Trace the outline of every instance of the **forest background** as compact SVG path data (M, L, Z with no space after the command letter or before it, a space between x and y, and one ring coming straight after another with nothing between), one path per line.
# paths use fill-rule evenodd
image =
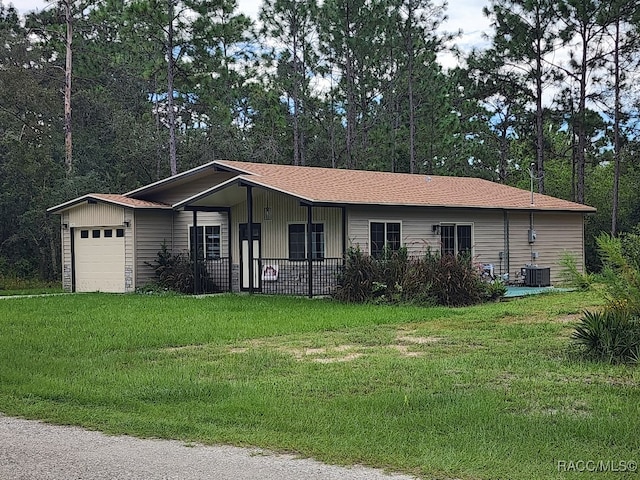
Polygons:
M598 207L598 213L586 219L587 266L599 270L594 237L603 231L615 234L635 229L640 224L638 110L640 0L491 0L483 11L492 28L477 49L457 49L458 32L446 32L447 5L425 0L264 0L255 19L240 13L236 0L57 0L44 8L23 14L0 0L0 276L37 277L46 280L60 278L60 219L46 213L46 208L89 192L121 193L216 159L447 175L475 176L528 189L532 179L536 191Z

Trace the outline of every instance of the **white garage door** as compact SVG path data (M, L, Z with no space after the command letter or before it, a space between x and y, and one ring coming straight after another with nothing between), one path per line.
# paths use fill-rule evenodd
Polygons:
M80 292L91 292L95 291L110 292L125 292L125 262L124 229L115 227L88 227L86 228L76 228L74 233L75 279L75 291Z

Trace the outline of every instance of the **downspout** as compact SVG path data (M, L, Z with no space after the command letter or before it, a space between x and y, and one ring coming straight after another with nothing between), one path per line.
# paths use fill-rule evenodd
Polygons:
M313 297L313 271L312 252L312 248L313 244L312 240L313 230L312 232L313 220L312 211L313 207L310 203L307 207L307 247L308 269L308 297L311 298Z
M534 215L533 211L530 211L529 220L529 231L532 232L534 231ZM533 251L534 249L534 245L530 238L529 237L530 255L530 263L534 265L534 255ZM528 234L531 235L531 233Z

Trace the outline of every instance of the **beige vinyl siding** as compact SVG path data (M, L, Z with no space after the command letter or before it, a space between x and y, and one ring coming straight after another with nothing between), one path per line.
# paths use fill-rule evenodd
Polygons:
M499 210L445 209L427 209L400 207L350 207L348 211L348 240L350 245L355 246L368 253L369 249L369 221L390 221L401 222L402 244L408 248L410 255L422 255L428 247L435 251L440 251L440 236L433 233L432 226L442 224L472 224L472 240L474 261L493 264L497 274L509 273L513 280L520 274L520 268L532 263L532 251L538 252L539 257L533 263L543 267L550 267L551 282L559 282L561 268L559 263L564 253L569 252L577 258L580 270L584 268L583 215L578 213L534 212L534 228L537 233L536 242L531 246L528 241L529 219L529 212L509 212L509 272L507 272L506 258L501 261L498 254L507 251L504 234L504 212Z
M583 215L579 213L572 213L534 212L533 226L537 234L536 241L531 245L528 241L528 231L530 227L529 212L511 212L509 216L510 232L510 269L512 274L517 275L526 264L535 264L541 267L550 267L551 283L560 282L560 274L561 270L560 261L565 252L569 253L576 258L580 271L584 271ZM532 261L532 252L538 252L538 258Z
M175 213L173 221L173 252L176 254L189 252L189 227L193 225L193 212L189 211L180 211ZM197 212L197 226L214 225L220 225L221 241L221 256L224 257L228 256L228 223L226 213L210 212Z
M402 245L406 246L410 255L422 255L429 249L439 252L441 247L440 235L433 232L433 225L450 224L472 225L472 252L475 260L482 263L494 263L497 272L499 268L499 252L504 251L504 220L502 211L494 210L481 211L477 210L463 209L456 210L437 208L429 209L402 207L349 207L348 212L348 241L351 246L357 246L365 252L369 253L369 225L371 221L384 221L401 222Z
M210 172L203 176L187 177L180 182L175 184L170 184L160 190L162 191L147 194L143 194L139 197L152 201L156 201L171 205L209 189L236 176L236 174L225 172Z
M94 204L84 203L68 210L68 222L70 227L99 226L119 226L123 224L124 220L124 207L98 202Z
M136 270L135 285L138 287L155 280L155 274L153 268L146 263L154 264L162 244L164 241L171 252L172 246L172 225L173 211L135 210L135 266Z
M272 258L285 259L289 257L288 246L288 225L295 223L307 223L307 207L301 206L299 200L276 192L254 189L253 194L254 205L253 210L253 223L261 223L261 257L266 258ZM325 253L325 258L337 258L342 257L342 208L322 207L314 207L312 211L313 223L324 223ZM245 201L232 207L233 235L233 248L234 264L239 261L239 224L247 223L247 205ZM265 209L268 205L273 215L271 220L264 220Z

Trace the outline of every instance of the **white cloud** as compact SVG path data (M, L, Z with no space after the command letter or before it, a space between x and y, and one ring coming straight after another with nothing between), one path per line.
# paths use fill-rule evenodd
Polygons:
M22 14L36 10L41 11L49 7L56 2L52 0L7 0L9 1L3 0L2 3L6 6L11 4Z

